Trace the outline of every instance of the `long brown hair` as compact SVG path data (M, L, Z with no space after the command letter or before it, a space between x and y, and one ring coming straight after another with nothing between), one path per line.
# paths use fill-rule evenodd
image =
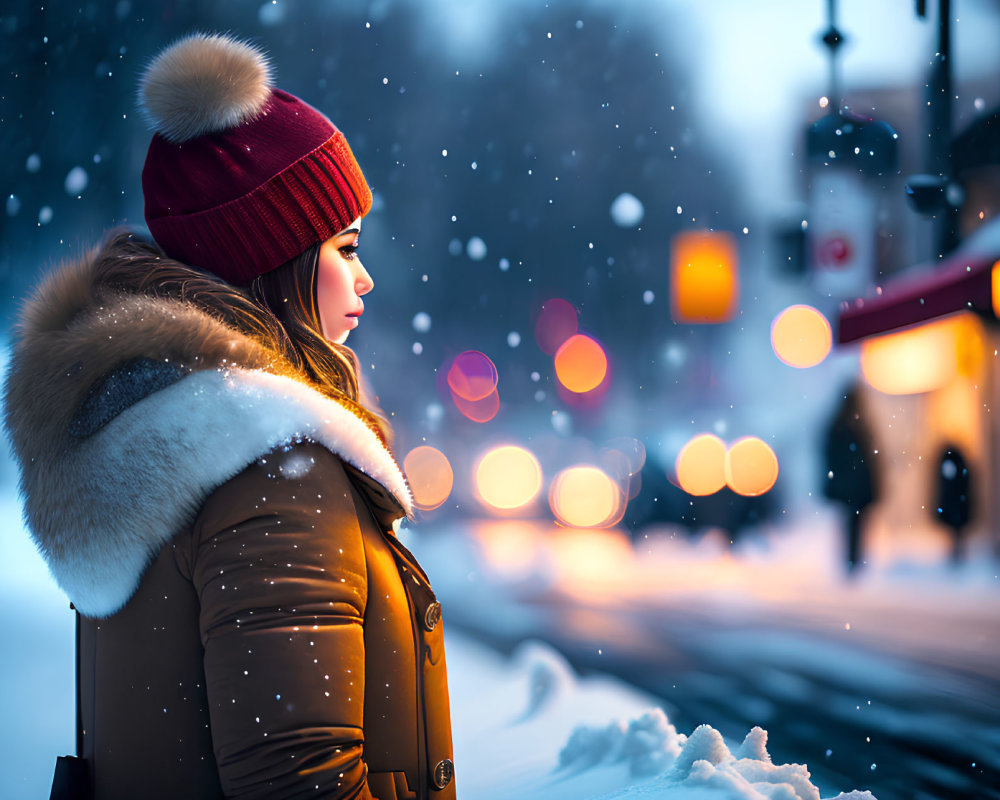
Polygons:
M255 340L284 360L295 372L328 397L348 406L388 445L391 440L391 427L363 396L360 384L358 361L352 350L344 345L330 342L323 336L316 300L316 289L319 243L281 266L256 278L247 289L233 286L210 274L166 257L155 244L145 242L127 231L113 231L101 253L99 274L102 285L152 296L173 298L193 305ZM137 260L144 268L136 269Z
M317 273L320 245L316 244L297 257L278 268L255 278L249 288L250 297L254 302L270 311L294 343L301 359L300 368L307 372L315 382L334 386L352 400L359 400L358 367L356 356L350 348L329 341L323 336L316 298Z

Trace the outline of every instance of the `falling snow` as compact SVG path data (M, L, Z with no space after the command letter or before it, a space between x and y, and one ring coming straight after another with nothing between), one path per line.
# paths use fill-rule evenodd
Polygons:
M259 7L258 12L258 19L261 24L266 27L272 27L280 25L285 21L286 15L286 0L268 0Z
M634 195L626 192L619 195L611 202L610 211L613 222L620 227L627 228L637 227L643 219L645 212L642 202Z
M81 166L76 166L67 173L64 183L65 192L72 196L78 195L84 191L88 185L89 179L88 173Z
M485 241L476 235L475 237L470 238L466 246L466 251L469 258L474 261L481 261L487 256L487 247Z
M425 333L431 330L432 321L430 315L422 311L415 314L412 320L412 326L415 331L419 333Z

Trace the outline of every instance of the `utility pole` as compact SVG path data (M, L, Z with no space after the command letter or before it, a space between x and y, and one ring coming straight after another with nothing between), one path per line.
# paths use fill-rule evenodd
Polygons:
M957 212L962 200L960 189L954 182L951 160L952 128L952 75L950 29L950 0L938 0L938 42L927 83L926 99L929 115L929 128L926 175L912 177L908 183L907 190L916 208L925 213L932 213L937 224L936 257L940 258L957 245ZM921 20L927 17L927 0L916 0L916 13Z

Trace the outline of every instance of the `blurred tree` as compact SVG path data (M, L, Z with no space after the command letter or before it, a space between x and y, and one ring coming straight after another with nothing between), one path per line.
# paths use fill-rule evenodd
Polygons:
M683 9L647 10L520 3L516 13L499 13L488 4L423 4L404 2L297 4L240 0L216 5L186 1L8 3L0 16L0 55L5 81L0 104L0 139L5 149L3 194L15 196L0 219L0 275L8 302L21 297L46 263L79 253L114 223L143 227L140 174L149 135L135 106L137 79L151 53L190 29L231 31L261 45L271 56L280 84L322 110L345 132L377 196L361 245L375 281L370 321L351 339L364 365L378 365L373 378L384 406L400 424L402 446L413 443L441 422L427 408L440 400L435 372L452 355L468 348L485 351L499 367L502 408L491 431L524 430L527 415L546 428L554 410L569 412L577 428L596 435L622 418L654 420L688 401L703 361L694 357L672 371L664 365L666 344L679 338L697 351L707 349L712 326L674 326L669 317L668 265L671 235L684 228L733 228L738 200L728 166L730 151L714 155L698 130L689 77L671 39L669 17ZM612 383L601 408L578 408L559 400L551 360L534 344L533 323L543 301L563 296L579 310L580 328L602 341L611 362ZM642 201L642 220L623 228L612 219L610 204L625 191ZM449 424L481 431L442 401ZM410 321L421 310L430 316L430 330L414 331Z

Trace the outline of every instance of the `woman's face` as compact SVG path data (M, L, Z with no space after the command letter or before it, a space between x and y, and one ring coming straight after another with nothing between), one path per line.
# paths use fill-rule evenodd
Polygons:
M373 281L356 253L360 232L360 218L352 223L343 231L330 238L321 245L317 270L317 303L323 336L331 342L342 343L346 340L351 330L357 327L365 306L361 298L373 288Z

